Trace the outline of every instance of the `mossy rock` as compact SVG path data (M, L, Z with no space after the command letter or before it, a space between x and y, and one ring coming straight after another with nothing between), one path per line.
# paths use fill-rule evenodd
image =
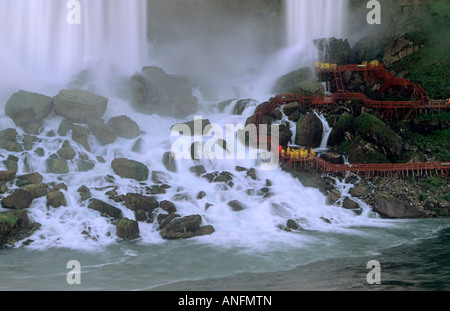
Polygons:
M89 204L87 208L95 210L101 213L99 214L104 217L108 217L116 219L121 219L123 216L122 212L120 209L100 200L96 199L92 199Z
M33 232L40 227L40 224L32 222L28 216L28 212L25 210L15 210L17 211L0 212L0 245L7 244L11 244L30 235Z
M144 164L137 161L131 160L124 158L118 158L111 161L111 166L116 174L123 178L127 178L134 179L138 181L144 181L148 179L149 169Z
M138 238L140 233L139 229L139 225L137 221L126 218L121 218L118 222L116 226L116 236L122 239L129 240Z
M47 167L50 173L59 174L65 174L69 172L69 168L67 163L65 159L61 158L53 157L49 157L51 158L47 159Z

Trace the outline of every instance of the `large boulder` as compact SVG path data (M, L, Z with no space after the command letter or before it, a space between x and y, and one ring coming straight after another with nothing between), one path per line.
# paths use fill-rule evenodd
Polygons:
M308 114L304 115L299 119L297 123L296 144L305 147L310 148L314 148L319 147L322 139L323 131L323 125L320 119L313 112Z
M388 195L376 195L372 207L373 210L382 216L389 218L420 218L431 217L432 214L406 201L401 200L395 197Z
M123 216L122 212L120 209L100 200L96 199L92 199L89 204L87 208L100 212L100 215L104 217L108 217L116 219L121 219Z
M86 128L82 126L78 125L73 125L72 130L72 140L80 144L86 151L90 152L90 146L88 142L88 136L89 130Z
M173 219L169 222L161 229L160 234L164 239L181 239L190 238L196 236L210 234L214 232L214 228L211 226L201 226L202 221L202 217L199 215L190 215L185 217L177 218Z
M65 159L57 157L56 155L53 155L48 158L46 162L48 171L51 173L58 174L65 174L69 172L69 167Z
M111 161L111 166L116 174L123 178L127 178L134 179L138 181L144 181L148 179L149 169L144 164L137 161L131 160L124 158L118 158Z
M187 81L183 78L178 76L166 74L161 68L153 66L148 66L143 68L141 73L134 75L130 80L129 84L131 95L131 102L137 111L147 114L156 114L174 117L185 117L196 112L198 108L198 98L192 95L191 87Z
M47 200L47 206L50 206L56 208L67 205L67 202L64 195L61 191L57 190L53 190L48 193L46 198Z
M25 210L17 210L13 211L4 212L0 213L0 245L13 243L18 240L22 239L29 235L40 226L38 223L33 223L28 216L28 212Z
M34 198L32 194L29 192L25 190L19 188L19 189L14 190L14 192L8 196L2 199L2 205L4 208L15 209L22 209L29 208Z
M59 115L72 122L79 123L85 123L92 119L98 119L102 117L106 111L108 102L108 99L102 96L94 94L90 92L77 89L70 89L68 90L61 90L53 99L53 107L55 112Z
M0 149L5 149L8 151L15 152L19 152L23 151L23 148L20 143L17 142L17 136L18 134L16 129L10 128L2 131L0 131Z
M138 238L140 233L139 228L138 222L127 218L123 218L118 221L118 222L116 226L116 233L117 237L118 237L125 240L129 240Z
M370 114L366 113L362 113L357 119L356 117L354 124L356 132L359 136L368 141L379 147L379 149L383 151L384 155L388 157L399 156L401 153L403 148L402 139L399 135L386 124L376 117Z
M105 145L113 143L117 138L117 135L113 129L101 120L95 119L93 119L88 121L88 127L89 129L96 138L101 145Z
M289 73L278 78L273 87L271 92L282 94L288 93L291 88L299 83L305 81L310 80L314 77L312 71L309 67L305 67L300 69L289 72Z
M52 112L53 101L52 97L40 94L20 90L16 93L13 94L7 102L5 108L5 114L13 119L16 125L22 127L27 132L37 134L39 128L41 128L42 120Z
M159 207L159 204L157 200L152 196L147 196L136 193L127 193L125 197L125 201L124 202L126 207L134 211L139 210L143 210L147 212L151 212L155 209Z
M31 184L39 184L42 182L43 178L43 177L40 173L36 172L32 173L31 173L19 176L16 179L16 184L19 188L20 187Z
M407 56L415 52L415 48L414 43L410 40L403 36L397 38L391 42L386 46L384 50L383 63L388 67L389 67Z
M107 123L119 137L125 137L123 138L133 139L139 136L140 132L140 129L137 123L128 117L128 116L123 115L121 116L113 117L109 119Z

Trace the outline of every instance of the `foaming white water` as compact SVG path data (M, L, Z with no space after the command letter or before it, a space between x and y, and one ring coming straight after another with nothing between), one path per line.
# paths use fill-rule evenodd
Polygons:
M94 73L93 81L102 83L100 90L109 98L108 109L103 119L125 114L137 122L141 129L141 152L131 151L136 140L117 139L113 144L101 146L91 134L88 139L92 152L87 152L78 144L70 142L78 157L82 155L96 165L87 172L79 172L76 160L68 161L70 173L62 175L50 174L47 169L46 159L60 148L64 140L70 140L70 132L68 137L49 137L45 135L51 130L56 133L62 118L52 115L45 121L45 129L28 153L12 153L19 158L19 174L38 172L44 176L44 183L63 182L69 187L64 192L68 207L48 208L44 198L36 199L30 209L30 217L43 225L30 239L34 241L29 247L44 249L52 247L63 247L79 249L94 249L117 242L114 224L87 208L88 202L80 200L77 188L85 184L95 197L121 209L125 217L134 219L134 214L121 203L109 199L105 192L115 189L118 194L133 192L144 193L153 185L151 178L143 182L121 178L112 171L111 162L114 158L123 157L142 162L152 171L163 171L171 188L156 196L158 201L169 200L174 202L180 215L200 214L205 224L212 224L216 230L212 235L196 238L200 242L222 247L235 246L263 250L268 250L281 245L304 247L314 239L313 232L352 232L354 227L369 225L385 225L368 213L359 216L350 211L326 204L325 196L316 189L304 187L299 181L279 169L271 171L258 170L259 162L251 159L193 160L187 159L176 161L177 172L168 171L162 162L164 153L170 151L173 143L178 137L171 136L170 128L173 124L192 119L194 115L182 120L154 115L143 115L132 110L126 101L115 97L108 79L100 79L112 73L111 77L137 71L145 44L142 15L145 11L145 2L110 0L92 2L81 1L84 17L80 25L67 25L64 12L68 12L60 2L39 0L31 1L1 2L7 4L12 16L18 17L20 10L24 9L30 21L8 33L2 31L0 41L9 44L11 53L17 52L16 65L27 70L20 75L31 72L39 76L43 71L48 79L38 82L36 89L49 95L42 86L54 83L60 88L65 86L66 79L54 79L88 68ZM311 65L317 52L308 44L291 46L282 50L267 64L263 64L259 74L232 81L224 96L239 93L239 98L252 98L259 102L267 100L271 94L270 89L277 78L290 70ZM200 98L199 115L223 127L227 124L244 124L255 108L252 104L240 115L232 115L229 110L217 114L216 102L209 102ZM189 171L190 166L202 164L208 172L225 171L233 173L233 184L211 183ZM141 244L163 243L156 221L152 223L139 223ZM283 231L289 218L295 221L304 229L294 233ZM236 166L257 168L257 180L247 176L247 171L236 171ZM246 208L241 211L232 211L227 202L239 200ZM3 14L0 23L10 21L6 29L13 27L14 22ZM28 90L36 86L26 80L19 86ZM4 128L13 126L6 117L0 124ZM39 157L33 152L38 148L44 149L44 157ZM203 190L207 195L200 200L196 197ZM49 35L49 29L57 29L54 37ZM55 49L49 47L41 42L50 42ZM54 25L48 20L57 17ZM103 157L104 163L98 160L98 156ZM33 10L42 14L32 15ZM206 209L207 202L213 205ZM21 82L19 75L16 82Z

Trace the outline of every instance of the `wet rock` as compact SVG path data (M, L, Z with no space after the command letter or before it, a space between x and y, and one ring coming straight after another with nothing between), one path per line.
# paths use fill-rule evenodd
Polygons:
M57 152L58 155L64 159L68 160L72 160L76 155L76 153L72 147L71 147L69 142L65 140L62 146Z
M59 174L65 174L69 172L69 168L67 163L65 159L52 156L51 155L47 161L46 160L48 170L50 173Z
M309 67L305 67L291 72L279 78L278 78L272 90L273 93L284 94L289 93L289 91L299 83L313 78L313 73Z
M298 222L292 219L289 219L286 224L287 227L292 230L300 230L302 229L300 225L299 226Z
M204 191L200 191L197 195L197 199L199 199L199 200L205 197L206 196L206 192Z
M202 217L199 215L191 215L180 218L176 218L171 221L160 231L160 235L165 239L182 239L194 237L199 229L202 222ZM199 232L203 234L206 232Z
M33 200L33 195L29 192L22 189L16 189L13 193L6 197L2 199L2 204L3 208L14 209L24 209L29 208Z
M373 210L382 216L389 218L422 218L431 217L433 214L420 208L407 201L403 201L399 199L389 195L376 195L372 206Z
M177 170L175 159L170 151L164 153L162 161L163 165L165 166L167 170L172 172L176 172Z
M37 198L42 197L47 195L48 191L48 185L44 183L39 183L41 184L29 184L22 187L22 189L32 194L33 198Z
M209 235L215 232L215 228L211 225L204 225L206 226L202 226L195 232L195 236L200 236Z
M139 228L138 222L127 218L123 218L118 221L118 222L116 226L116 236L122 239L129 240L138 238L140 233Z
M83 160L77 159L76 161L77 167L77 171L80 172L86 172L91 170L95 167L95 163L92 161L87 160Z
M198 109L198 98L192 95L191 86L184 77L166 74L163 69L153 66L147 66L142 69L142 73L134 75L129 81L130 97L131 102L137 111L147 114L155 114L174 117L178 117L182 118L192 114Z
M27 134L26 136L25 134L22 140L22 143L25 150L32 150L34 143L39 140L38 139L36 136L30 135Z
M15 243L15 242L28 236L37 229L38 229L40 225L31 221L26 210L14 210L16 211L0 212L0 245L9 244Z
M42 182L43 178L43 177L40 173L36 172L32 173L31 173L24 175L18 176L16 179L16 184L19 188L20 187L30 184L38 184Z
M237 200L232 200L227 203L231 208L234 211L240 211L245 209L245 205L239 201Z
M72 140L80 144L86 151L90 152L90 148L87 137L88 137L88 129L82 126L78 125L73 125L72 130Z
M6 129L2 131L0 131L0 149L5 149L8 151L15 152L19 152L23 151L23 148L21 144L17 142L17 136L18 134L16 130L17 129L13 129L9 128L11 129Z
M171 220L182 216L176 213L170 213L168 214L160 214L157 216L157 220L159 225L159 229L163 229Z
M5 114L13 119L16 125L22 127L25 131L33 134L37 134L44 118L50 114L53 106L53 100L51 97L44 95L21 90L13 94L7 102L5 108Z
M255 100L251 99L241 99L237 101L233 109L233 114L236 115L241 115L246 108L249 107L255 106L259 103Z
M341 197L341 193L336 189L332 189L326 199L327 204L331 205L335 203Z
M158 208L159 204L157 200L152 196L147 196L135 193L127 193L125 197L125 201L124 202L125 206L131 210L135 211L136 210L143 210L147 212L151 212L155 209Z
M128 117L128 116L123 115L121 116L113 117L109 119L107 123L117 135L117 136L122 137L129 139L133 139L138 137L140 134L140 129L137 123Z
M356 202L352 200L348 197L345 197L343 201L343 203L342 207L346 209L352 209L350 210L356 209L360 209L360 205Z
M365 197L370 194L371 190L369 186L363 183L359 183L357 184L349 190L349 194L350 194L354 197L360 198Z
M58 134L61 136L66 136L69 131L72 130L73 126L73 123L64 119L63 119L60 124L58 130Z
M153 182L157 184L162 184L167 183L170 177L168 174L162 171L152 171L151 176L152 182Z
M123 178L127 178L134 179L138 181L144 181L148 179L149 169L144 164L137 161L127 159L123 158L118 158L111 161L111 166L116 174Z
M313 113L308 113L300 118L297 123L296 144L308 148L314 148L319 147L322 139L323 131L323 125L320 119Z
M96 138L101 145L105 145L113 143L117 138L117 135L113 129L109 126L103 122L103 120L94 119L88 121L88 127L89 129Z
M113 218L118 219L122 218L122 212L120 209L109 204L97 199L92 199L89 204L87 208L95 210L99 212L100 212L101 216L105 217L109 217Z
M169 201L165 200L163 201L161 201L160 204L161 209L169 213L175 213L177 210L175 204Z
M61 191L55 190L53 190L48 193L46 198L47 200L47 206L50 206L56 208L63 206L67 206L67 203L64 195Z
M83 90L73 89L68 90L61 90L53 99L53 106L55 113L72 122L79 123L86 123L90 120L94 119L98 119L102 117L106 111L108 102L107 98Z
M203 165L196 165L198 166L194 166L190 167L189 171L197 175L198 176L199 176L206 173L206 170Z
M9 181L14 180L16 176L16 172L15 171L7 170L5 171L0 171L0 182Z
M80 195L81 196L81 200L84 201L91 198L92 196L91 192L90 192L89 188L88 188L84 185L83 185L79 187L77 191Z
M251 179L256 180L257 178L256 174L256 170L253 168L251 168L247 170L247 172L246 177L250 177Z

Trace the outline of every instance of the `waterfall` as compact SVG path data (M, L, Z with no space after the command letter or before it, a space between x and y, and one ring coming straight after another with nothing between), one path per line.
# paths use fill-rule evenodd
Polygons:
M75 2L80 4L80 24L70 24L67 17L72 11L69 1L57 0L1 0L0 5L0 43L1 47L0 56L9 61L0 63L0 70L3 80L23 84L25 80L33 77L40 83L47 82L60 84L69 79L73 74L85 69L95 69L96 74L103 73L103 77L107 77L111 74L135 72L142 64L145 59L147 46L146 27L146 0L125 1L121 0L79 0Z
M286 0L285 6L286 12L286 28L287 42L289 46L306 45L310 45L314 39L328 37L341 37L345 35L346 29L346 18L348 7L348 0Z

